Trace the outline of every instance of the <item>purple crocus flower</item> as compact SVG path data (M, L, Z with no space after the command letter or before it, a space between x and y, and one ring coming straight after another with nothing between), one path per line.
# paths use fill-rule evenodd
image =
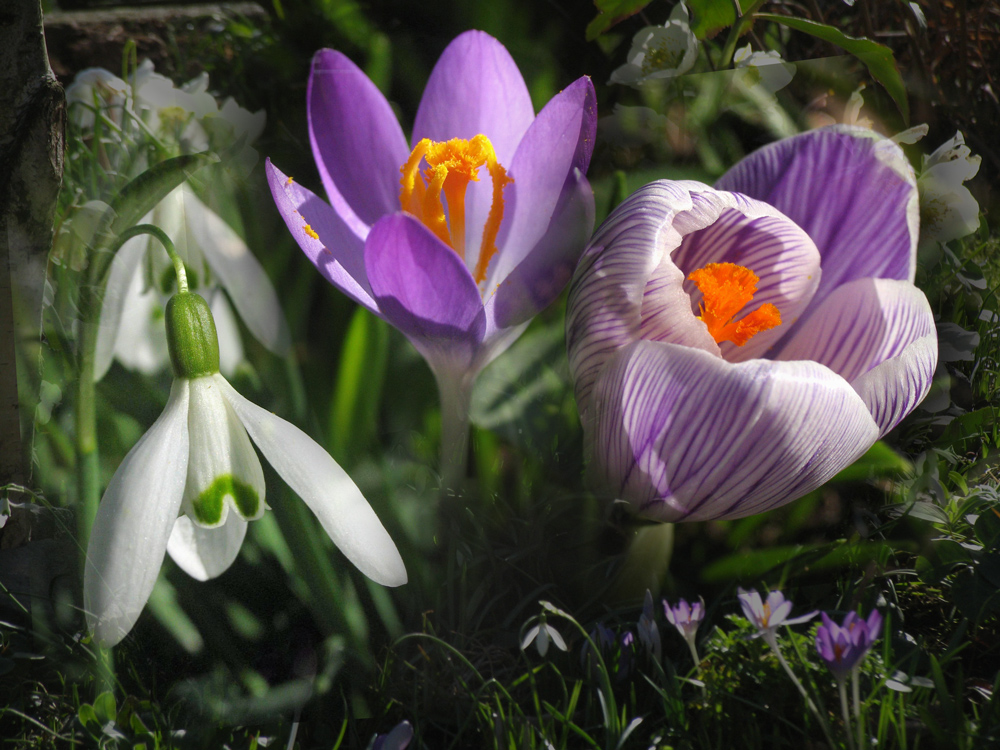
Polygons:
M915 175L898 146L866 129L837 126L799 135L764 147L737 164L712 188L693 181L654 181L626 199L597 231L579 265L570 290L567 319L568 352L592 476L601 489L650 519L673 522L741 517L771 509L815 489L860 456L917 405L927 393L937 361L937 341L932 313L924 295L914 285L919 214Z
M444 50L427 83L408 142L387 99L353 62L339 52L324 49L314 56L308 87L308 119L312 148L329 204L268 163L267 174L274 199L294 238L324 277L356 302L401 330L429 363L436 376L443 398L465 403L476 373L519 336L532 317L556 298L569 279L593 225L593 194L584 175L591 157L596 125L595 93L589 78L579 78L554 97L536 116L524 81L508 51L494 37L474 30L460 35Z
M705 616L704 603L702 599L692 605L684 599L680 599L676 606L672 606L664 599L663 604L666 618L680 633L689 643L693 643L697 630Z
M384 735L376 735L371 744L370 750L406 750L413 736L413 729L409 722L405 720L397 725L388 733Z
M881 632L882 618L878 610L873 610L866 621L853 612L848 613L840 626L823 613L821 615L823 623L818 627L815 639L817 651L824 660L838 681L843 681L865 656Z
M738 596L744 615L759 631L753 637L761 637L776 649L776 632L779 626L797 624L808 621L816 616L817 610L796 618L789 618L793 605L792 601L786 599L781 591L776 590L768 593L766 599L762 599L759 593L755 590L747 591L740 588Z

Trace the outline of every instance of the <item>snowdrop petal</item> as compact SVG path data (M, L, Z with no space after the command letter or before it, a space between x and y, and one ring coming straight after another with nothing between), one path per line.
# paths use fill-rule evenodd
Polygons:
M205 528L195 524L186 514L177 518L167 544L167 551L176 564L190 576L200 581L206 581L219 576L230 567L238 555L247 531L248 522L235 513L230 513L224 525L214 528Z
M275 470L310 508L334 543L360 571L381 585L398 586L406 582L407 576L403 562L394 544L376 515L355 484L337 463L314 441L296 427L245 399L221 375L211 376L242 422L250 436Z
M198 243L206 261L228 292L240 317L257 340L278 357L287 354L291 342L290 333L276 292L260 263L240 236L220 217L200 201L189 187L181 186L188 229Z
M669 521L736 518L767 510L790 501L821 485L863 453L875 440L879 432L866 406L846 381L817 363L754 360L733 365L696 348L641 340L621 350L600 374L594 392L595 413L583 425L593 475L612 496L628 501L637 513L654 520Z
M149 239L145 236L136 236L125 242L119 249L112 261L102 303L95 355L94 374L94 381L100 381L110 367L115 355L115 346L120 329L124 309L130 296L142 293L144 285L140 271L140 265L145 253ZM131 314L128 318L131 327L139 322ZM152 216L152 211L142 219L140 223L148 223Z
M227 377L231 377L244 358L244 351L237 320L225 293L218 288L211 290L202 290L202 294L208 303L215 322L219 344L220 360L220 372Z
M231 509L247 520L261 518L265 508L265 486L262 468L241 421L227 399L225 390L219 385L226 380L220 375L199 377L189 381L190 395L189 419L190 455L182 509L197 524L209 528L216 528L224 524Z
M120 323L114 339L113 356L126 368L151 376L160 372L170 364L163 318L163 302L158 292L152 288L146 288L142 271L138 270L131 278L120 318L128 323Z
M170 534L179 510L187 474L189 389L186 381L176 380L162 414L126 456L113 477L100 503L88 546L84 575L84 607L88 626L99 643L108 647L115 645L130 631L149 597L159 572Z

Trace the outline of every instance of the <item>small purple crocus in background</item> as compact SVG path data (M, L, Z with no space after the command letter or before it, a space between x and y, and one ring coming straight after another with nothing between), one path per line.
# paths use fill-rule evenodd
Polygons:
M413 729L409 722L405 720L394 727L388 734L382 735L376 735L370 746L370 750L406 750L413 736Z
M796 618L789 618L793 605L791 601L785 598L782 592L776 590L768 593L766 599L762 599L756 590L747 591L740 588L738 596L744 615L759 631L751 637L761 637L770 647L787 675L800 692L808 707L818 719L829 741L830 738L829 726L824 717L818 710L802 684L795 675L778 646L776 634L778 626L803 623L813 618L819 613L815 611Z
M796 618L788 618L793 606L792 602L786 599L781 591L775 590L768 593L766 600L762 599L759 593L755 590L747 591L740 588L738 597L745 617L758 628L759 632L752 637L761 637L770 645L776 648L776 630L782 625L798 624L813 619L819 612L817 610Z
M594 224L594 197L586 177L596 133L596 98L592 82L585 76L569 84L535 115L528 89L512 57L499 41L481 31L468 31L451 42L434 67L418 108L409 143L387 99L357 66L339 51L320 50L313 59L307 94L310 141L329 204L267 162L266 169L273 198L295 240L327 280L366 309L399 329L425 358L437 378L442 404L442 460L462 462L442 469L447 483L463 470L471 387L477 373L521 334L533 316L550 304L569 280Z
M645 596L643 609L637 624L637 630L640 640L648 655L654 659L657 664L662 663L662 645L659 630L654 618L654 611L652 593L647 589Z
M929 390L939 356L934 316L925 295L914 285L920 202L914 173L898 145L864 128L834 126L784 139L752 153L723 175L713 188L696 182L660 180L642 187L621 203L594 234L570 284L566 322L569 364L584 433L586 459L596 488L607 497L625 501L637 515L662 522L698 521L744 517L784 505L818 487L854 461L917 406Z
M851 718L848 709L846 686L846 675L851 674L854 709L854 717L857 728L857 748L864 746L864 729L860 720L860 701L857 670L858 666L880 634L882 626L882 615L874 609L866 620L861 618L854 612L849 612L839 626L826 613L822 614L822 623L817 630L815 641L817 651L837 679L842 713L849 744L853 749L854 742L850 729Z
M825 613L821 615L823 623L817 631L815 640L817 651L840 682L861 662L880 633L883 619L877 610L873 610L866 621L853 612L848 613L840 626Z
M694 663L700 670L700 661L696 647L696 633L705 615L704 600L699 597L699 601L692 605L684 599L680 599L677 605L672 607L667 601L663 599L663 605L666 618L675 627L685 640L691 652Z

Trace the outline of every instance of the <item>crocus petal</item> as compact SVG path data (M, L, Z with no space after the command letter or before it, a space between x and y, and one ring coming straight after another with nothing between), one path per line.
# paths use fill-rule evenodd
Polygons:
M187 381L175 380L165 410L123 460L102 498L90 537L85 564L84 605L88 626L99 643L109 647L118 643L131 629L150 595L163 560L169 536L180 507L187 472L189 391Z
M483 337L485 329L485 315L479 291L467 267L454 251L442 242L422 224L408 214L398 213L384 218L372 227L365 248L366 270L379 308L387 321L401 330L432 364L445 356L457 366L460 361L470 361Z
M581 171L574 170L562 192L559 204L552 215L547 229L524 259L505 275L503 282L495 286L492 296L487 297L486 314L498 330L525 323L555 300L572 277L579 257L593 229L595 208L592 189Z
M314 441L296 427L245 399L220 374L212 377L269 463L316 516L334 543L359 570L377 583L388 586L402 585L407 579L405 568L397 549L376 515L355 484L337 463Z
M838 125L780 140L749 155L719 179L716 188L740 192L773 205L808 233L822 255L823 278L812 305L816 305L836 287L856 278L871 277L913 280L915 271L915 250L918 237L919 207L914 175L898 145L866 129Z
M853 381L852 385L864 401L879 428L879 438L894 427L925 398L930 388L937 361L938 343L936 333L915 340L900 354L881 363Z
M142 292L142 277L139 273L139 266L146 250L149 238L145 236L136 236L125 242L119 249L112 261L102 303L95 354L94 371L94 380L98 381L106 374L114 358L116 342L121 328L122 315L129 296ZM148 223L152 216L152 211L144 217L140 223ZM129 328L137 323L134 318L129 317Z
M265 508L265 487L262 468L244 427L218 384L224 377L198 377L190 381L190 401L188 426L190 438L190 455L182 509L193 520L206 527L218 527L225 523L231 508L246 520L261 518Z
M863 401L845 380L814 362L776 362L761 360L732 364L695 348L640 340L619 352L600 375L593 394L594 414L583 423L593 472L611 494L629 502L638 513L655 520L668 521L734 518L761 512L790 501L822 484L872 446L879 432Z
M480 31L468 31L455 38L444 51L435 65L424 91L414 122L413 144L426 137L434 141L446 141L453 138L471 139L480 133L489 137L500 163L509 167L520 142L534 119L534 111L526 85L516 64L504 46L492 36ZM405 159L396 165L397 172Z
M576 398L584 422L595 380L610 356L639 337L647 289L651 288L659 313L672 322L672 342L717 352L716 344L691 312L690 296L683 289L683 274L669 260L669 251L681 243L681 234L671 225L675 216L693 205L688 183L659 181L640 188L599 227L581 259L571 286L567 308L566 333L570 368L574 375Z
M291 233L305 254L328 281L371 312L380 314L372 295L363 261L364 241L369 229L365 227L362 235L356 234L326 202L288 177L267 160L265 168L270 188L278 209Z
M243 240L225 221L201 202L188 186L181 187L188 230L200 247L206 261L228 292L239 315L255 338L270 351L280 356L287 354L291 343L290 333L275 290L262 266Z
M509 166L509 175L515 181L505 189L505 218L497 243L502 249L489 273L487 290L502 283L510 273L536 246L552 225L552 218L567 186L574 186L569 181L575 169L585 174L590 161L596 130L596 100L593 86L589 78L580 78L548 102L528 129Z
M403 132L387 100L363 72L343 54L325 48L314 55L308 86L307 102L310 139L315 159L328 197L336 212L356 233L360 233L359 222L369 226L385 213L399 209L399 169L407 159L409 151Z
M787 342L782 342L782 348L776 358L783 360L813 360L828 367L850 383L879 364L900 354L913 342L936 332L932 311L924 294L909 282L887 279L856 279L836 289L818 306L808 322ZM932 371L936 363L936 358L929 364Z
M249 524L235 513L231 513L221 527L208 529L193 523L185 514L177 518L167 544L167 550L174 562L193 578L200 581L205 581L217 577L227 570L235 560L241 548Z
M684 234L682 243L671 255L671 260L684 274L684 289L689 294L693 311L700 310L702 295L688 275L712 263L731 263L749 268L759 277L756 293L743 310L748 312L765 304L773 304L781 313L782 325L760 333L741 347L727 341L719 345L722 356L730 361L744 361L761 356L786 334L810 302L821 280L820 255L814 243L802 229L768 205L738 194L705 189L692 192L693 207L675 217L674 226ZM659 335L644 331L644 338L660 339ZM655 315L652 320L669 323L665 316ZM642 317L647 318L645 306Z

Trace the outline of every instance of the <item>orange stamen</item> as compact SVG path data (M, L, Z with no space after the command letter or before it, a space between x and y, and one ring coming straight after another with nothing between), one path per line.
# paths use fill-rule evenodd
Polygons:
M713 263L689 273L689 277L703 294L699 319L706 323L709 331L717 343L729 341L740 347L756 334L778 326L782 322L779 310L773 304L765 303L736 322L732 318L742 310L755 294L759 277L748 268L730 263Z
M465 197L469 181L478 181L478 171L484 164L487 168L493 185L493 200L483 231L481 247L473 275L477 283L484 282L489 261L497 251L495 244L504 209L503 188L513 180L507 176L505 168L498 163L492 144L485 135L480 134L469 140L455 138L441 143L423 139L417 144L407 161L401 168L402 175L400 197L401 208L416 217L440 239L451 247L465 260ZM422 175L418 169L423 160L429 166ZM448 209L447 219L445 215L445 201Z

